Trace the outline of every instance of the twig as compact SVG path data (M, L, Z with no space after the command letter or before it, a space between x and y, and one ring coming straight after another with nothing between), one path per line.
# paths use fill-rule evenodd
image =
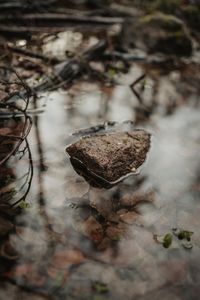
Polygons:
M135 80L130 86L130 87L132 91L135 95L141 104L143 103L143 100L139 93L134 89L135 85L145 78L146 74L144 74L142 75Z
M11 207L14 207L15 206L23 200L25 200L30 190L34 172L33 167L33 163L32 156L29 144L27 140L27 138L25 139L27 150L28 148L28 156L30 164L30 167L28 175L30 174L30 177L28 181L27 180L28 187L25 193L21 198L11 205Z
M10 45L6 45L7 49L17 54L21 54L28 57L39 59L45 62L53 64L59 63L62 61L55 57L48 57L42 54L34 52L30 50L16 47Z
M58 26L62 26L68 24L79 24L106 25L110 25L118 23L122 23L124 22L123 18L106 17L96 16L90 16L90 19L86 16L78 16L66 14L48 13L37 13L39 14L10 15L6 15L4 16L0 15L0 20L3 24L7 24L12 21L17 25L23 21L28 21L27 26L29 26L33 21L36 22L40 22L42 27L44 23L50 23L49 26L53 26L53 28L56 24Z
M10 104L0 103L0 108L9 108L14 111L14 110L18 110L19 111L23 114L25 118L25 122L23 131L23 135L22 136L10 152L0 161L0 165L4 164L17 150L20 146L23 141L28 135L30 131L32 124L32 119L28 116L27 116L25 111L19 108L12 104Z

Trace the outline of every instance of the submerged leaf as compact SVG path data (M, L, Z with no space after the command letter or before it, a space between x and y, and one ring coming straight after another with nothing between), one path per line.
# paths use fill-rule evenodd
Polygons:
M177 236L179 240L187 239L185 240L190 241L191 239L191 235L192 237L193 233L192 231L185 230L181 230L177 228L173 228L172 230L175 236Z
M172 243L172 234L168 233L164 236L163 242L163 246L166 248L169 248Z
M157 240L155 241L163 245L164 248L169 248L171 246L172 242L172 234L170 233L165 234L167 235L162 236L154 235L154 239Z
M109 290L106 284L98 281L96 281L92 283L92 289L96 292L101 294L108 293Z
M31 204L27 202L24 200L23 199L19 205L20 208L23 209L31 208Z

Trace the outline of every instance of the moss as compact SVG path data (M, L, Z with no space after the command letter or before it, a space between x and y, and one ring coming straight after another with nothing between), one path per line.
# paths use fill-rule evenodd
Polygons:
M172 242L172 234L169 233L165 235L163 241L163 247L165 248L169 248L171 246Z
M192 51L192 47L190 39L183 34L183 33L179 31L175 33L163 38L158 38L154 45L155 46L150 49L150 53L159 52L161 52L168 55L175 54L181 56L190 56Z
M185 18L187 23L188 23L190 27L196 31L200 31L200 7L198 7L194 5L190 5L183 8L183 14Z
M138 24L136 28L142 38L144 43L147 48L148 53L153 53L158 52L163 53L169 55L190 56L192 52L192 44L190 38L185 30L184 26L182 21L176 17L158 12L151 14L147 15L140 18Z
M174 11L175 8L179 8L182 3L182 0L131 0L127 1L127 4L131 5L131 4L141 9L145 9L148 11L160 10L164 12L170 13Z
M157 27L160 29L161 29L172 32L176 31L180 31L182 28L182 22L177 18L171 15L167 15L162 13L153 13L140 18L139 25L140 26L150 26Z
M181 7L182 1L183 0L156 0L158 1L154 1L154 4L153 2L152 8L156 10L160 10L166 13L174 13L174 10L179 9Z
M92 284L92 288L96 293L103 294L108 293L109 291L107 284L103 283L104 282L94 281Z

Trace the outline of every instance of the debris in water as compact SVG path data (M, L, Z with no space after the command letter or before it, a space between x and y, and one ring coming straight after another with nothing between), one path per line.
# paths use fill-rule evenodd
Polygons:
M180 245L184 248L187 249L191 249L193 248L193 244L191 242L191 237L193 234L193 232L185 230L181 230L177 228L172 228L172 230L173 234L178 238L176 239L182 242L177 244L178 241L176 241L177 246ZM170 233L168 233L163 236L154 235L154 237L155 241L162 244L164 246L162 247L168 248L174 243L172 234ZM175 248L174 246L173 248Z
M164 248L169 248L171 246L172 242L172 234L170 233L168 233L163 236L154 235L154 237L155 241L163 245Z
M96 292L100 294L108 293L109 291L109 290L106 284L101 282L96 281L92 283L92 289Z
M177 228L173 228L172 230L174 234L175 235L177 236L179 240L187 239L185 240L189 241L191 240L191 238L192 234L193 236L193 232L186 230L181 230Z

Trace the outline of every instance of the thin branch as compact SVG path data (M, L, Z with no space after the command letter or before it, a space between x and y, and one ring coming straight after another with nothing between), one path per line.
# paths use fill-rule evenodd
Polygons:
M30 190L33 177L34 171L33 167L33 163L32 156L29 144L27 140L27 138L25 139L27 150L28 148L28 156L30 165L29 170L30 170L29 175L30 176L28 182L27 180L28 187L25 193L21 198L11 205L11 207L14 207L15 206L23 200L26 199L27 196Z
M142 75L135 80L130 86L130 87L132 91L135 95L141 104L143 103L143 100L139 93L134 89L136 88L134 88L136 84L143 80L146 76L146 74L144 74Z
M25 122L24 127L22 132L22 136L21 138L16 144L10 152L0 161L0 165L4 164L17 150L20 146L23 141L28 135L30 131L32 124L32 119L28 116L27 116L25 111L24 110L19 108L12 104L10 104L0 103L0 108L10 108L12 110L17 110L21 112L24 116L25 118Z

